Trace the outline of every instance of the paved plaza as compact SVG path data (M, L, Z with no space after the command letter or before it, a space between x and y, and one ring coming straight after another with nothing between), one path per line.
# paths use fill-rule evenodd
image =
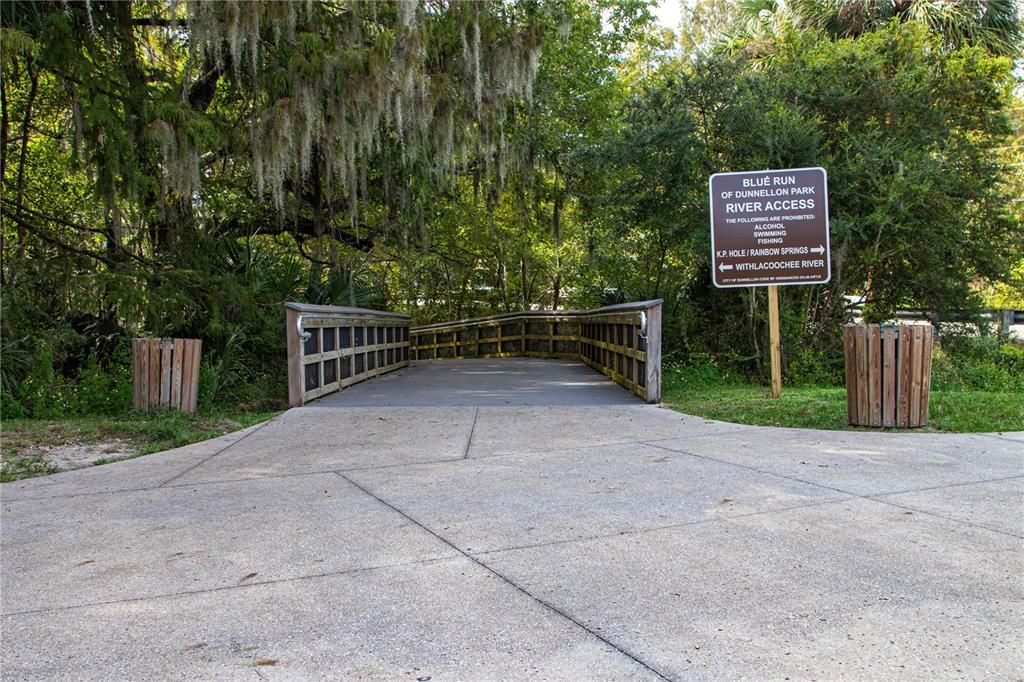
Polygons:
M0 486L2 627L0 668L4 679L688 680L693 679L1021 679L1024 669L1024 435L849 432L752 427L710 421L643 404L596 372L571 361L508 359L423 363L359 385L241 432L169 452Z

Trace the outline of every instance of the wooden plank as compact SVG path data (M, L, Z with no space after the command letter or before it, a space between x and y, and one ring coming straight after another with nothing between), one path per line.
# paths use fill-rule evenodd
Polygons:
M168 338L160 338L160 403L161 407L166 408L170 407L172 361L171 362L172 348L172 341Z
M140 410L147 411L151 408L150 397L150 355L149 340L142 337L139 341L140 369Z
M150 339L145 338L140 340L140 351L142 364L141 369L142 373L141 382L141 387L142 393L141 398L142 408L145 412L152 408L152 402L150 398L151 392L151 371L150 373L151 356Z
M349 364L349 378L356 377L355 366L355 360L356 356L355 349L355 327L352 327L350 330L351 337L353 341L353 353L350 355L348 360Z
M934 330L931 325L923 327L922 370L922 390L919 420L919 426L925 426L928 424L932 359L933 341Z
M170 398L170 407L181 410L182 366L183 347L184 339L172 339L171 375Z
M134 410L141 410L140 387L140 370L139 339L131 338L132 360L131 369L132 391L132 406Z
M882 426L882 386L881 382L882 368L881 341L879 324L870 324L868 328L868 390L869 412L869 425L877 427Z
M318 369L318 373L317 386L321 388L324 384L324 361L317 362ZM323 347L323 337L324 329L322 328L312 332L317 335L317 347L322 353Z
M189 403L184 410L190 414L195 412L197 406L198 392L198 381L200 372L202 343L201 339L193 340L190 363L192 372Z
M905 325L900 325L899 330L897 373L898 377L897 392L897 406L896 427L905 428L909 426L909 415L911 356L911 335L910 328Z
M768 289L768 300L770 344L771 386L771 394L773 398L780 398L782 388L781 351L778 286L770 285Z
M191 398L192 392L195 390L192 385L193 372L192 363L192 353L193 339L176 339L175 352L176 358L180 356L180 390L179 409L186 412Z
M132 395L132 406L134 410L139 410L139 391L138 378L139 360L137 352L138 343L136 338L131 338L131 350L132 354L131 367Z
M149 409L153 409L160 405L160 339L148 339L147 342L149 349L149 369L148 373L149 389Z
M849 424L853 425L857 423L856 378L856 325L848 324L843 328L844 342L845 374L847 399L847 419Z
M920 427L922 380L921 373L923 365L922 359L923 353L923 330L921 326L915 325L912 329L912 340L910 382L910 402L908 418L908 427Z
M662 308L659 304L646 309L647 323L647 345L645 365L646 372L645 391L644 399L649 403L659 403L661 399L661 379L662 345L661 341L662 325Z
M882 427L894 427L896 423L896 400L897 380L896 369L897 363L896 352L898 336L898 329L888 325L881 333L882 339Z
M149 392L149 346L148 339L144 338L139 338L139 367L140 375L139 379L140 389L139 401L141 411L147 411L150 409Z
M863 325L858 325L855 331L856 379L857 425L869 425L868 390L867 380L868 370L867 327Z

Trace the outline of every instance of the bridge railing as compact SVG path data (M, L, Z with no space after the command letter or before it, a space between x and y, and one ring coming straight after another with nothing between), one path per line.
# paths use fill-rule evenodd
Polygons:
M349 307L323 306L286 302L286 326L289 387L289 404L293 407L367 379L408 365L410 357L410 315Z
M528 311L419 326L410 330L410 351L412 359L529 357L578 359L604 374L648 402L659 403L661 396L661 299L580 311Z

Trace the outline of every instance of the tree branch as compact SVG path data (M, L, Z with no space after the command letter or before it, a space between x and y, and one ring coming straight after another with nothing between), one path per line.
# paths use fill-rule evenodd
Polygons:
M141 17L132 19L131 25L141 27L164 27L187 28L189 22L185 19L173 19L153 16L151 17Z
M204 61L204 74L189 88L188 101L193 110L205 112L210 105L215 95L220 77L231 67L231 56L229 51L219 63L211 54L207 54Z
M46 234L34 225L6 209L0 209L0 213L35 236L52 245L69 252L88 257L103 263L112 268L117 268L119 264L104 255L91 251L72 246Z
M19 206L14 202L4 197L0 201L14 209L15 213L8 209L3 209L3 215L12 219L17 224L27 229L39 238L52 242L53 238L43 234L40 228L34 224L16 216L18 211L34 219L54 223L58 225L79 231L97 234L109 239L109 233L106 229L89 227L85 225L74 223L39 211L26 206ZM124 248L122 244L116 243L117 249L126 256L147 267L151 266L150 262L144 258ZM89 251L80 251L68 245L64 245L69 249L84 255L91 255Z
M301 256L312 263L329 267L333 264L330 262L314 257L305 250L304 245L307 240L295 236L294 241Z
M359 237L347 231L330 231L318 234L313 220L303 217L285 221L274 218L258 219L250 221L235 218L220 224L218 232L237 234L253 234L258 233L268 235L289 234L296 238L297 243L302 238L317 238L323 236L328 236L356 250L368 253L372 251L375 245L372 239Z

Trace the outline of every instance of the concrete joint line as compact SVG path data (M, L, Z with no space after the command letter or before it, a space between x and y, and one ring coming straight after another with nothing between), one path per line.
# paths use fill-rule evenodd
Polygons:
M263 423L253 430L195 464L160 484L156 487L163 487L182 477L197 468L203 465L212 459L245 440L250 436L264 428L278 418L276 416Z
M871 496L865 496L862 498L868 500L899 509L909 510L914 513L944 520L950 522L1003 535L1017 539L1024 539L1024 536L1019 535L973 522L954 518L938 513L918 508L913 506L895 503Z
M680 450L674 450L649 442L648 444L659 449L732 466L771 476L777 477L818 487L847 495L853 498L866 500L900 509L911 510L925 515L970 527L998 533L1016 538L1021 537L1016 535L971 522L953 518L925 510L898 504L881 499L882 495L901 494L918 490L897 491L893 493L865 494L859 494L819 483L768 471L707 456ZM958 485L969 485L973 483L982 483L990 481L977 481L959 484L920 489L919 490L930 490L941 489ZM1008 479L991 479L995 481ZM1007 478L1020 478L1016 476Z
M507 547L475 552L474 556L485 556L526 549L531 549L576 543L581 543L612 538L640 535L659 531L683 528L694 526L730 522L738 519L841 503L855 498L852 496L841 498L758 511L724 516L718 518L706 519L654 526L635 530L626 530L617 532L563 540L554 540L535 544Z
M121 599L108 600L63 606L56 606L31 609L0 614L0 618L5 618L43 613L66 611L94 607L141 602L154 600L213 593L286 583L320 579L387 569L449 561L458 557L450 555L406 562L354 568L308 575L248 582L241 584L193 590L187 590Z
M644 443L658 449L675 453L739 468L770 476L776 477L809 485L856 497L864 497L842 489L803 479L760 469L754 467L740 464L705 455L701 455L683 450L676 450L659 445L654 441L648 441Z
M336 474L365 494L397 513L413 524L454 550L464 557L533 601L564 619L663 680L671 682L672 679L624 648L602 635L590 629L579 620L535 595L492 567L468 553L429 527L420 522L409 514L383 499L343 474Z
M258 480L334 474L437 464L454 463L467 459L472 438L475 432L476 418L474 422L464 455L431 460L377 465L273 474L254 475L245 477L185 483L172 483L176 480L238 443L250 433L209 456L202 461L162 483L156 485L133 488L50 495L42 494L19 497L9 501L13 503L34 500L65 499L101 495L152 491L160 489L174 489L186 487L250 482ZM677 437L647 441L620 441L545 449L488 455L480 455L470 458L474 460L494 459L530 455L541 455L554 452L573 452L606 447L630 445L649 445L668 440L677 440ZM260 429L272 420L259 425Z
M919 492L928 492L966 486L1014 480L1024 478L1024 475L1015 475L1011 476L1001 477L985 479L919 488L912 488L903 490L872 494L870 497L877 498Z
M476 407L474 412L474 416L470 432L466 444L463 456L463 459L468 458L479 414L480 408Z

